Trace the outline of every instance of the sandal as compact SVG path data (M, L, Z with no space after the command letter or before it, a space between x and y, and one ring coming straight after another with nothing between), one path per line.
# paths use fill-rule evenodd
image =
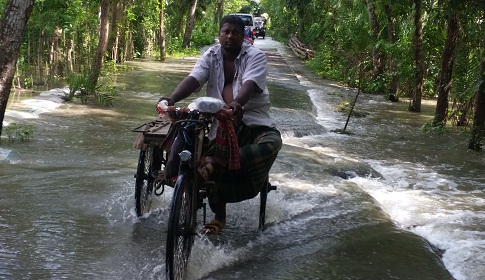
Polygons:
M206 223L202 229L202 232L205 234L216 235L220 234L222 230L225 226L225 222L220 220L219 220L216 219L211 222L207 224Z
M201 181L208 181L211 174L213 173L214 169L213 165L210 163L208 163L198 169L198 173Z

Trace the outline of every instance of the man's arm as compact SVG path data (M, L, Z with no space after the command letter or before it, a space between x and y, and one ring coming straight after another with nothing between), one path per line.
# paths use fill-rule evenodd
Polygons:
M239 90L238 95L235 97L234 102L237 102L240 106L244 106L249 100L253 94L261 93L263 90L258 87L254 81L250 80L246 81L246 83L245 81Z
M262 93L266 85L267 67L267 60L265 54L262 52L257 52L248 59L248 63L242 77L243 83L240 88L238 94L233 100L243 106L250 100L252 96Z
M249 100L254 93L261 93L263 90L258 87L254 81L250 80L249 80L245 82L244 82L239 91L237 96L236 97L232 102L228 104L228 108L232 109L233 110L233 114L235 118L237 125L242 119L243 115L243 111L242 106L244 106Z
M200 87L199 83L195 78L191 76L187 76L175 89L171 95L170 98L173 103L179 102L180 101L188 97Z

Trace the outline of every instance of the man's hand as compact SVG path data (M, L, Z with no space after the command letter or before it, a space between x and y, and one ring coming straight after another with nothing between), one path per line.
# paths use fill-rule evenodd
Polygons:
M170 98L166 97L161 97L158 101L156 106L160 120L162 118L168 113L168 114L171 119L175 118L175 116L176 112L174 110L170 110L169 107L173 107L174 105L174 103ZM165 101L167 106L162 105L158 104L162 101Z
M174 106L174 103L170 98L166 97L162 97L158 100L157 104L158 103L161 101L165 101L163 100L167 101L167 105L170 106Z
M229 103L227 107L227 108L232 110L233 112L233 116L236 126L242 121L243 114L244 112L241 105L238 102L234 101L230 103Z

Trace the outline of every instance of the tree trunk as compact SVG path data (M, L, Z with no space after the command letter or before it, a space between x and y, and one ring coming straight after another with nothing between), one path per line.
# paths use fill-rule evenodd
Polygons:
M160 61L165 61L166 59L166 42L164 21L165 19L164 15L165 11L164 4L164 0L159 0L159 4L160 14L159 16L160 24L159 30L160 34L160 38L159 42L160 46Z
M373 77L376 81L380 77L381 77L384 72L384 55L379 48L377 43L380 38L380 26L378 21L378 17L377 17L375 4L373 0L366 0L369 19L371 30L372 35L373 33L374 44L372 52L373 70ZM383 89L381 88L377 90L382 93Z
M69 39L67 43L66 57L67 71L69 73L73 73L74 71L74 41L73 39Z
M49 72L52 78L53 75L60 75L59 70L61 66L59 64L59 42L61 38L63 30L58 26L56 26L51 38L51 42L49 50L49 68L50 68Z
M94 94L95 89L97 85L98 79L102 68L103 58L105 54L107 47L109 28L109 6L110 0L102 0L101 3L100 24L99 27L99 38L97 50L94 58L88 82L89 88L89 93Z
M132 32L130 28L129 27L126 31L125 37L124 54L124 60L132 60L134 57L134 49Z
M442 65L440 70L440 74L437 91L438 97L433 125L438 126L443 126L446 124L448 107L448 99L451 88L452 77L455 54L458 38L460 26L459 19L459 11L453 7L448 18L447 36L444 49L442 56Z
M34 0L8 0L5 5L3 15L0 24L0 51L0 137L3 127L3 122L15 72L21 44L25 27L32 11L34 3Z
M409 105L408 110L414 112L420 112L421 110L422 93L423 89L424 65L423 38L422 15L422 0L413 0L415 5L415 18L414 16L415 31L413 39L413 43L415 58L415 65L416 69L414 90L413 91L413 95Z
M468 148L479 152L482 148L482 141L485 137L485 55L483 51L485 48L485 32L482 41L482 55L480 61L480 67L479 86L476 95L473 124L472 132L472 136L468 144Z
M43 46L44 34L44 30L41 30L39 36L37 48L37 62L38 78L38 82L37 80L36 84L42 84L44 83L43 62Z
M395 58L391 58L389 65L389 71L391 74L391 80L389 86L389 92L387 97L390 101L397 102L398 100L397 93L399 81L399 77L397 73L397 62ZM384 8L387 18L388 36L388 40L392 46L397 42L395 28L395 19L392 14L391 9L389 4L384 4Z
M222 20L224 8L224 0L217 0L216 3L216 7L214 21L217 27L218 26L219 26L221 20Z
M195 13L197 5L197 0L194 0L188 14L186 25L183 42L183 48L188 49L190 45L190 42L194 26L195 20Z
M109 41L110 42L108 48L111 50L110 59L118 63L120 62L119 48L120 40L121 29L123 18L123 12L124 6L121 1L117 1L114 6L114 10L112 20L110 25L111 29L110 33L111 37Z

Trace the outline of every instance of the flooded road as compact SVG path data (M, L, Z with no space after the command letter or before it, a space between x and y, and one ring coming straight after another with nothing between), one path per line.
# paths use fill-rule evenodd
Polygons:
M343 99L353 100L356 91L336 86L310 74L285 46L267 38L254 43L268 54L272 115L283 134L284 145L272 169L271 180L279 189L269 194L267 211L268 229L262 233L257 231L259 198L228 206L228 226L220 236L197 238L189 268L189 279L481 279L485 276L484 176L485 159L466 151L466 135L447 134L443 135L423 134L418 128L432 115L433 107L427 105L422 115L406 113L406 102L391 104L376 96L360 95L356 109L368 112L368 118L351 119L348 128L352 135L337 134L331 131L343 127L346 117L335 112L336 105ZM26 142L0 145L0 180L0 279L164 279L165 240L171 189L153 200L153 210L143 218L137 219L134 208L134 181L138 152L131 147L136 135L130 130L155 117L155 103L160 96L168 96L196 62L194 57L164 62L131 62L133 69L115 80L123 90L112 108L59 103L52 97L19 94L10 100L6 121L35 125L34 139ZM46 107L33 109L22 101L32 99Z

